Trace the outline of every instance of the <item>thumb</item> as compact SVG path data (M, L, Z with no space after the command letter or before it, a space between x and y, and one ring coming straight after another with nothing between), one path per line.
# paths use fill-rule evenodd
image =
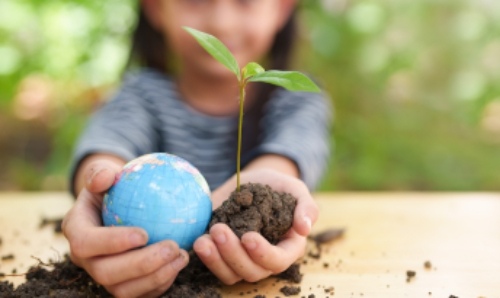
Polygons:
M99 164L91 167L87 174L86 181L86 187L90 193L102 193L106 191L115 183L116 177L119 173L117 169L108 166L104 164Z
M306 202L299 202L295 210L293 227L297 233L303 236L307 236L311 232L312 226L317 220L319 214L319 210L315 202L311 200Z

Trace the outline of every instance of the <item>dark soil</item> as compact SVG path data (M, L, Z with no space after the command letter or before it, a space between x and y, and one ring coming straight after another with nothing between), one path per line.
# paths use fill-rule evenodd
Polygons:
M0 258L2 261L11 260L12 260L16 257L12 254L8 254L6 255L2 255Z
M267 185L248 183L241 186L240 192L233 192L228 200L213 212L209 228L215 224L220 222L225 223L233 230L238 237L241 237L245 232L254 231L261 233L270 243L274 244L278 243L282 236L289 230L292 225L294 212L297 202L296 198L287 193L281 193L275 192Z
M296 199L289 194L273 192L268 185L250 184L241 185L240 193L233 192L228 200L213 212L213 217L209 227L218 222L227 223L239 237L247 231L255 231L259 232L272 243L276 244L292 225L294 211L296 204ZM26 275L26 282L15 289L12 284L6 281L0 282L0 297L12 298L37 297L111 297L102 286L94 282L90 276L82 269L75 266L66 255L63 261L47 264L41 263L36 266L31 267ZM189 265L180 272L174 284L162 297L200 297L204 298L221 297L218 290L221 284L218 280L204 265L192 251ZM297 283L301 281L300 265L295 264L281 274L277 278ZM58 223L51 220L44 220L43 225L51 223ZM295 287L290 287L292 291L297 291Z
M310 240L314 241L315 245L315 250L312 250L308 252L308 256L314 259L320 259L322 253L321 248L322 250L322 245L333 241L343 237L345 230L344 228L331 228L314 235L309 236ZM327 266L324 267L328 267L328 264Z
M424 268L427 269L432 269L432 263L429 261L425 261L424 264Z
M47 218L43 217L39 225L39 228L44 228L45 226L52 225L54 226L54 232L57 233L62 233L62 223L63 219L61 218Z
M292 282L295 283L300 283L302 279L303 276L300 271L300 266L298 263L294 263L296 264L293 264L287 269L283 272L275 276L279 279Z
M314 235L311 235L309 238L313 240L317 245L319 245L333 241L340 238L344 235L345 229L341 228L332 229L328 229L324 231Z
M407 277L406 281L409 282L414 278L415 278L416 274L416 272L412 270L407 270L406 273L406 279Z
M286 296L298 295L300 293L301 289L300 287L289 286L285 286L281 288L280 291Z

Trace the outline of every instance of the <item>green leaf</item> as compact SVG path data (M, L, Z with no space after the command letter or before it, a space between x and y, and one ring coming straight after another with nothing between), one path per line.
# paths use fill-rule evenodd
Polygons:
M242 71L243 75L243 78L246 79L250 77L252 77L258 74L265 72L265 70L262 66L255 62L250 62L244 67Z
M273 84L284 88L291 91L299 91L316 92L320 92L319 87L308 77L301 72L293 71L286 71L270 70L255 75L248 80L251 82L263 82Z
M226 46L218 39L214 36L197 30L189 27L183 27L187 32L191 34L206 51L213 57L225 66L239 78L240 76L240 71L239 66L236 60L232 54Z

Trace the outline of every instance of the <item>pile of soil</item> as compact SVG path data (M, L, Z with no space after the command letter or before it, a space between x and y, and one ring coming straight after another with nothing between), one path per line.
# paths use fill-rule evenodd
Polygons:
M219 222L227 223L239 237L247 231L255 231L259 232L272 243L276 244L292 225L294 210L298 200L289 194L275 192L268 186L250 183L241 186L240 192L233 192L230 197L219 208L214 211L209 227ZM46 264L41 262L36 266L31 267L26 276L26 282L15 289L12 283L5 281L0 282L0 296L8 298L32 297L112 297L102 286L93 281L83 269L76 267L66 255L63 261ZM222 284L204 265L195 254L191 252L189 265L180 272L174 284L162 297L199 297L204 298L221 297L218 289ZM301 281L300 265L295 264L277 277L296 283Z
M213 212L211 220L209 224L209 228L219 222L227 224L235 233L239 237L249 231L259 232L272 244L277 244L281 238L292 226L294 212L298 199L287 193L274 192L269 186L256 183L248 183L241 186L239 192L233 192L228 200L224 201L222 205Z

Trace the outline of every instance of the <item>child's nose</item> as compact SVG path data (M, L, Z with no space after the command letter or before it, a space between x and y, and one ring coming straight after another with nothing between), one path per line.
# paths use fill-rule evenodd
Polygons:
M238 10L230 5L229 5L224 1L216 1L220 5L214 5L211 10L208 20L209 25L211 33L215 35L219 35L221 37L225 34L231 32L237 28L238 20L241 16L239 18Z

